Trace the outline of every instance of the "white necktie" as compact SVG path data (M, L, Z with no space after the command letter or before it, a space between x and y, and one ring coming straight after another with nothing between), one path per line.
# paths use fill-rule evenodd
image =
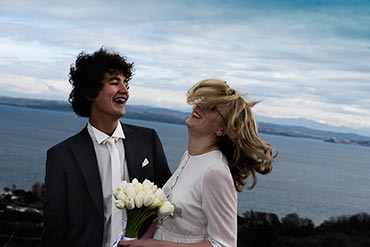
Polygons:
M112 181L112 191L114 191L118 186L122 179L122 163L120 162L120 158L116 143L116 142L120 139L111 137L107 139L107 144L110 154L111 161L110 163L111 167ZM114 197L112 194L111 219L111 230L110 247L115 242L117 238L117 234L121 232L122 228L122 210L119 209L115 207L114 201Z

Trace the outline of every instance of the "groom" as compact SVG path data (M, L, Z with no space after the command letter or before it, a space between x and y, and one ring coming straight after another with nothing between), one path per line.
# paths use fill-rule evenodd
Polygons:
M43 246L111 246L115 240L113 236L121 231L120 227L112 227L113 223L118 221L121 227L122 216L116 216L112 194L115 178L130 180L137 178L140 182L147 178L161 188L171 175L161 142L155 130L147 128L120 123L119 119L126 114L125 108L129 95L129 87L128 82L133 74L133 63L128 63L125 58L114 52L102 48L92 54L80 53L75 63L70 68L69 80L72 86L69 100L75 113L82 117L88 117L88 123L80 132L49 149L47 153L45 182L46 190L44 205L44 219ZM118 154L113 158L108 142L116 148Z

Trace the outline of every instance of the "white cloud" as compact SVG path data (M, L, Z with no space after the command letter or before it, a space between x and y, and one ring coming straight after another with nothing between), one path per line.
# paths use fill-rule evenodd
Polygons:
M28 95L32 98L39 97L37 98L56 99L60 100L62 98L66 99L65 95L69 95L70 87L66 87L64 81L52 80L39 79L32 77L14 75L10 75L12 76L4 77L0 82L0 88L1 86L0 92L13 92L18 95Z
M175 108L179 109L183 111L190 111L191 107L186 104L186 92L177 91L155 88L151 88L143 86L136 86L131 88L130 89L130 95L129 104L154 106L172 109Z
M240 91L247 93L254 99L264 100L256 109L266 116L307 118L336 125L359 126L370 128L368 93L370 89L370 18L365 10L370 10L369 5L357 6L341 0L335 4L324 3L320 5L309 3L265 1L261 2L247 1L183 1L79 1L57 1L46 5L44 1L12 1L8 3L0 3L0 82L3 87L0 91L9 94L29 91L30 96L41 95L66 99L70 89L68 82L69 65L73 62L80 51L93 52L103 45L114 48L136 64L136 71L131 88L132 94L131 103L144 104L186 110L185 95L189 87L201 79L210 78L223 78Z
M27 61L31 63L40 62L53 62L58 59L62 59L68 51L62 48L49 45L42 44L35 40L33 41L27 42L19 40L14 40L7 38L0 38L0 42L1 44L0 48L0 52L2 60L7 59L16 59L22 61Z

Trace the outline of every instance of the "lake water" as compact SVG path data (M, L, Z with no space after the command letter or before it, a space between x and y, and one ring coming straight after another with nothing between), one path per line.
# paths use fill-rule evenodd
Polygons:
M370 148L366 147L327 143L316 140L295 138L269 135L264 135L264 138L271 142L279 151L279 158L271 174L258 176L257 186L251 191L246 190L238 195L238 211L240 215L250 210L276 213L280 218L290 213L297 213L300 217L312 219L316 225L333 216L349 215L361 212L370 213ZM80 130L86 124L86 119L77 117L74 113L41 110L0 105L0 188L10 187L14 184L19 188L29 190L36 181L43 182L46 150L50 147ZM187 146L187 131L186 126L129 119L122 119L122 121L133 124L150 127L156 129L162 141L172 172L176 169L179 160Z

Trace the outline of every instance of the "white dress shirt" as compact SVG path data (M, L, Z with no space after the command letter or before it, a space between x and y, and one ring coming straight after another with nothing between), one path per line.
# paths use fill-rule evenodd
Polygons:
M88 123L87 125L88 131L93 141L95 151L100 175L102 186L103 195L104 203L104 213L105 221L104 226L103 247L110 246L112 241L110 238L111 227L112 195L112 187L111 183L112 177L109 165L110 163L110 153L107 145L105 145L106 141L110 136L109 136ZM124 147L122 139L126 139L120 122L111 137L119 139L116 144L120 157L121 168L120 171L112 171L115 173L120 173L122 180L124 179L129 182L129 179ZM118 232L123 229L118 229Z

